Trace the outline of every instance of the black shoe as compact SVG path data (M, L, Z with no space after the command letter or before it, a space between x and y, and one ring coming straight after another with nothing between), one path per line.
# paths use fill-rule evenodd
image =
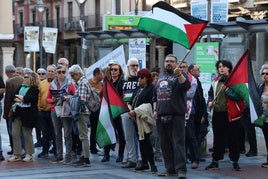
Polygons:
M42 146L41 142L36 142L34 145L35 148L39 147L43 147Z
M262 162L261 167L266 168L268 168L268 162L264 163L263 164Z
M138 171L147 170L149 169L149 165L147 164L140 164L136 166L135 169L136 170Z
M151 173L154 174L158 172L157 168L154 164L152 167L151 165Z
M123 165L122 168L135 168L136 167L136 163L131 161L129 161L125 164L127 165Z
M102 158L101 162L106 162L110 160L110 156L108 155L104 155L103 160Z
M38 158L48 158L48 154L44 152L42 152L38 154Z
M247 152L245 150L241 150L240 153L241 154L245 154Z
M53 159L49 162L54 163L62 163L63 162L63 158L62 157L58 157Z
M205 170L208 170L213 169L211 170L215 169L218 169L219 167L218 162L214 161L212 162L211 163L211 164L206 167Z
M91 154L96 154L100 151L97 149L92 149L90 150Z
M13 150L9 151L6 153L9 155L13 155Z
M49 153L54 154L52 153L56 153L56 151L55 147L52 147L49 151Z
M201 158L199 158L199 162L205 162L206 160L207 159Z
M90 166L90 162L89 158L87 158L81 157L79 160L71 164L77 167L90 167L91 165Z
M122 162L123 160L123 156L122 155L118 155L117 160L116 158L116 163Z
M248 156L246 157L252 157L257 156L257 152L252 152L250 151L244 155Z
M4 161L5 159L3 155L2 156L2 151L0 154L0 161Z
M238 163L239 162L233 162L233 170L238 171L240 171L240 167Z

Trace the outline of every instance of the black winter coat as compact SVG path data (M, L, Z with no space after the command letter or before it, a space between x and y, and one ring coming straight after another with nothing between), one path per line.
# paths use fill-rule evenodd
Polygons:
M22 122L22 126L25 127L34 128L36 125L38 118L38 105L37 107L38 102L38 98L39 90L37 86L32 86L27 92L23 98L24 102L25 103L29 103L32 105L29 107L22 107L24 108L17 106L17 107L13 115L13 117L20 117L20 118ZM19 94L20 87L15 94ZM14 95L14 98L13 99L16 97Z

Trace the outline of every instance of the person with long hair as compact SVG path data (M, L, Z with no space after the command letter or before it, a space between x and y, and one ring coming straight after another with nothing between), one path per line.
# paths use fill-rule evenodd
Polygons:
M12 105L13 117L12 126L13 148L14 154L7 160L10 162L21 161L21 131L24 137L25 143L25 151L26 155L23 161L25 162L29 162L33 161L34 146L33 141L32 130L35 126L38 118L38 108L37 106L39 90L39 83L40 83L38 74L34 72L28 72L24 74L24 79L23 83L17 91L12 101L16 102Z

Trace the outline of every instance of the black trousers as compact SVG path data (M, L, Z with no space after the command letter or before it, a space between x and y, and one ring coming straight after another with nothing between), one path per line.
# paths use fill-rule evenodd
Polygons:
M141 156L142 158L142 163L144 164L148 164L149 161L150 166L155 166L154 158L154 154L152 145L150 139L150 134L144 134L144 140L139 140Z
M218 161L224 158L224 157L226 142L229 149L229 156L230 160L234 162L238 162L240 156L239 145L239 131L236 129L240 126L240 121L230 122L229 121L227 112L215 112L214 110L212 120L212 126L214 139L213 144L213 150L212 157L214 161Z
M90 130L91 128L90 137L90 150L92 151L97 150L96 145L96 134L98 122L99 120L99 116L100 110L95 111L97 112L92 112L90 115Z
M267 153L267 163L268 161L268 122L264 122L262 129L264 135L266 147Z

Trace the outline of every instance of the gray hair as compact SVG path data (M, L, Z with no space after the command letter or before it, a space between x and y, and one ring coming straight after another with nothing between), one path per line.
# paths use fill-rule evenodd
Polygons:
M55 70L56 69L56 65L52 64L50 65L48 65L46 69L47 71L52 68Z
M131 66L129 65L133 62L137 62L138 64L138 59L134 57L133 57L129 59L127 63L127 66Z
M5 72L15 72L16 70L15 66L13 65L7 65L5 68Z
M268 64L263 64L260 70L260 75L261 75L264 69L268 69Z
M23 71L23 67L16 67L16 71L19 70Z
M31 70L33 69L31 69L27 67L25 68L23 68L23 74L29 73L34 71Z
M69 68L69 73L79 74L83 75L84 73L81 67L77 64L73 65Z
M60 58L58 61L59 64L59 61L63 61L64 63L68 65L69 64L69 60L65 58Z
M37 73L46 73L46 70L43 68L38 68Z

